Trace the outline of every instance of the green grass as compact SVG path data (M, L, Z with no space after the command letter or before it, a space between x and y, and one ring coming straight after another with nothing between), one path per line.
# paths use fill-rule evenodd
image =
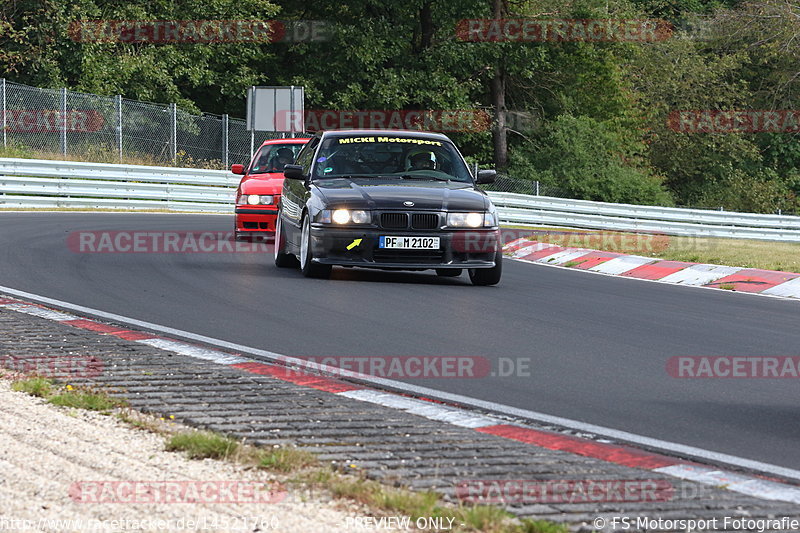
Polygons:
M12 144L4 148L0 146L0 157L13 158L57 160L104 163L152 166L173 166L172 161L165 161L150 154L143 153L135 154L124 154L121 159L116 149L110 149L100 146L84 146L74 147L70 149L74 153L69 153L65 156L60 152L38 151L26 146ZM215 169L222 168L222 160L210 160L194 159L182 151L178 151L175 166L184 168Z
M214 432L206 431L190 431L176 434L170 437L167 442L166 447L167 451L184 451L189 458L198 459L211 458L225 460L234 456L239 448L240 444L235 440Z
M718 288L725 290L735 290L735 285L732 283L723 283L719 285Z
M49 397L53 389L53 384L51 380L39 377L33 377L14 381L11 385L12 390L26 393L33 396L45 398Z
M34 152L30 148L23 146L12 144L7 144L9 145L4 147L0 146L0 157L7 158L35 158Z
M44 398L50 403L58 406L104 412L119 407L123 407L128 404L124 400L112 397L105 392L91 389L87 387L73 387L69 385L62 387L56 386L52 380L40 377L31 377L15 380L11 385L12 390L26 393L33 396Z
M523 519L522 522L521 527L518 531L521 533L568 533L569 531L568 527L562 524L558 524L545 520Z
M270 450L259 450L258 463L260 467L271 470L276 470L282 472L291 472L317 465L318 461L315 455L307 451L291 447L283 447Z
M569 268L571 268L581 264L582 263L586 261L584 260L572 260L574 261L570 261L566 262L563 266Z
M54 405L65 407L82 409L93 411L109 411L118 407L122 407L128 405L123 400L111 397L106 393L87 390L66 390L66 391L53 395L48 398L48 402Z
M212 431L183 431L172 435L167 439L166 446L167 451L184 451L189 458L196 459L210 458L230 461L246 465L285 473L298 471L317 465L318 461L315 455L304 450L292 447L285 447L269 449L258 448L241 443L237 440Z

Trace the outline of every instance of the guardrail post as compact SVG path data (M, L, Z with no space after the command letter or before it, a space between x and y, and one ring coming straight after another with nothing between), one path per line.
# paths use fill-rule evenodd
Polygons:
M0 113L2 116L2 125L3 147L6 148L7 146L6 115L7 115L6 108L6 79L2 78L0 81Z
M535 196L539 196L540 194L540 184L538 180L536 180L535 183Z
M62 113L61 118L61 137L62 153L66 158L67 152L67 89L62 87L61 92L61 109Z
M223 168L228 170L229 164L229 114L223 114L222 119L222 133L223 155Z
M171 144L173 166L177 164L177 105L174 103L170 104L171 130Z
M122 95L117 95L116 98L117 124L117 141L119 156L119 160L122 164L123 154L123 132L122 99Z

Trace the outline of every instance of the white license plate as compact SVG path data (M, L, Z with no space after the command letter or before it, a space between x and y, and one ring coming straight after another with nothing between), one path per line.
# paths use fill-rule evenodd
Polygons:
M440 237L421 237L399 236L381 236L379 242L379 248L386 249L411 249L438 250L440 246Z

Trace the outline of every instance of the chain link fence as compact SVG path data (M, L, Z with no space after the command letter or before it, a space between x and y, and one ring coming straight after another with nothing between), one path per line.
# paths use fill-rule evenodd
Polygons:
M280 137L280 133L247 131L245 120L209 114L195 115L181 110L174 104L155 104L126 99L120 96L108 97L75 92L64 89L41 89L0 79L0 125L3 149L17 149L41 157L59 157L101 162L120 162L224 169L235 163L246 163L250 159L253 147L257 147L265 140Z

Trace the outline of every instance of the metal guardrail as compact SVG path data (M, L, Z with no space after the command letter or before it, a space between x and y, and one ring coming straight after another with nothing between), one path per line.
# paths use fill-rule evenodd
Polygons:
M0 208L89 208L118 209L161 209L179 211L233 213L234 193L241 177L226 171L183 168L41 160L0 158Z
M0 158L0 208L65 208L160 209L178 211L232 213L235 188L241 178L226 171L182 168L21 159ZM506 224L558 226L705 237L721 237L800 242L800 217L620 204L496 192L489 192L490 197L497 206L502 222Z
M508 224L541 225L642 232L699 237L719 237L800 242L800 216L759 214L609 203L508 193L490 192L490 196L497 207L502 222Z

